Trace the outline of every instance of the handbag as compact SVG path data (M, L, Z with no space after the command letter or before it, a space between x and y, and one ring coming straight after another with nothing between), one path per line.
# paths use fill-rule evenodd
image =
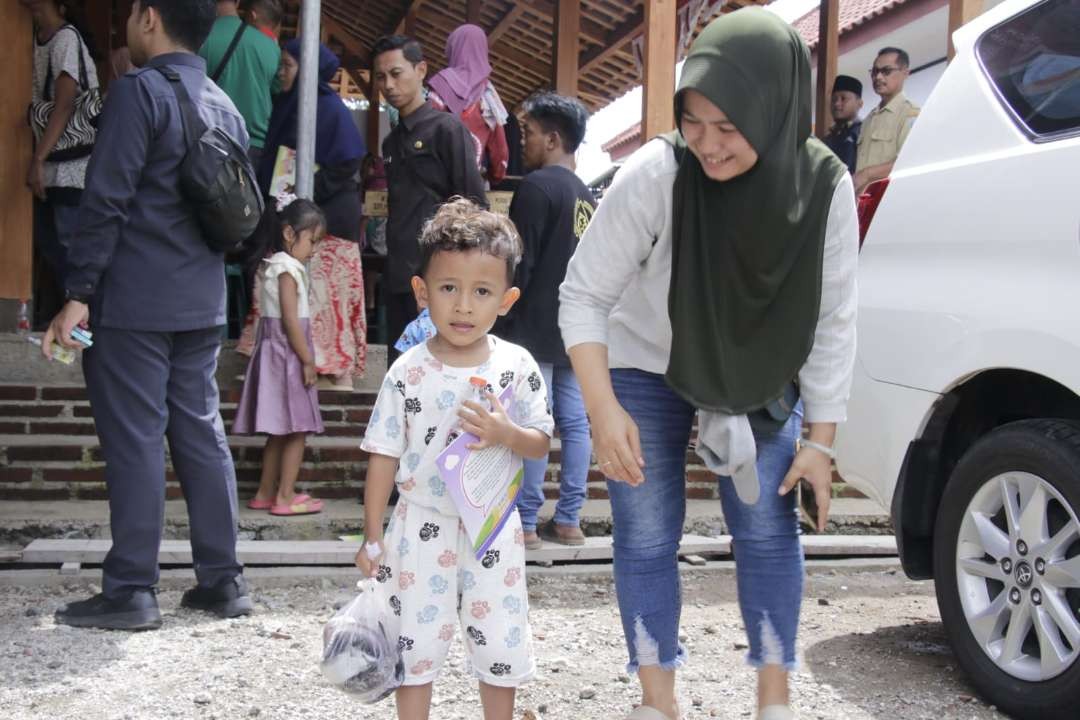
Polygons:
M170 67L156 67L157 71L167 79L176 97L179 106L186 153L179 169L179 185L181 194L192 208L201 228L204 241L215 252L224 253L237 250L256 230L264 209L264 201L246 150L220 127L207 127L198 115L192 101L177 72Z
M85 46L77 29L70 25L64 25L59 31L69 29L79 37L79 86L82 91L75 99L72 115L53 149L45 159L50 162L62 162L86 157L92 153L96 136L98 121L103 105L103 99L99 88L89 88L85 59ZM55 106L55 101L52 97L52 67L50 58L45 83L44 99L30 104L28 112L28 119L37 144L41 141Z

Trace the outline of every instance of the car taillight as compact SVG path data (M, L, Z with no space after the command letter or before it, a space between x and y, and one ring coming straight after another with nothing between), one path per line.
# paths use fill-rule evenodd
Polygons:
M863 193L857 197L857 212L859 224L859 244L861 248L871 222L889 183L889 178L884 178L870 184Z

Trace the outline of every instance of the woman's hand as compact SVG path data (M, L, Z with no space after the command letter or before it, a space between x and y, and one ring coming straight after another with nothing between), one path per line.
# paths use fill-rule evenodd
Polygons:
M27 176L26 184L36 198L43 201L47 198L44 186L44 161L39 159L35 156L31 161Z
M803 447L796 454L789 470L778 492L781 496L785 495L795 487L800 479L806 479L812 487L818 511L817 524L817 532L824 532L828 519L832 487L832 459L824 453L811 447Z
M599 469L606 477L635 486L640 485L645 479L643 472L645 464L642 454L638 427L631 417L614 397L589 416L592 434L594 452Z
M303 364L303 380L305 387L311 387L316 384L318 377L315 365L312 363Z

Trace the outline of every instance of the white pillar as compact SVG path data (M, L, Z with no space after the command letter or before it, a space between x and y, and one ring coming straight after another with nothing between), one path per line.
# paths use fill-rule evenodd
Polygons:
M297 138L296 191L298 197L310 199L313 197L315 147L316 139L316 111L318 99L318 76L321 8L319 0L303 0L302 5L300 34L301 38L301 57L298 81L299 113Z

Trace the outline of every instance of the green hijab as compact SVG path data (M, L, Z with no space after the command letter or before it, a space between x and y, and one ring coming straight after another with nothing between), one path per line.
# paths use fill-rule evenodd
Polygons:
M825 145L811 136L810 54L806 44L792 27L765 9L753 7L723 15L708 25L690 48L675 98L676 118L681 122L682 93L694 88L724 112L758 154L758 162L746 173L724 182L710 180L678 131L663 137L674 146L679 165L673 192L673 243L669 308L673 337L666 382L695 407L737 415L759 409L781 396L796 375L812 349L819 310L826 223L834 191L847 169Z

